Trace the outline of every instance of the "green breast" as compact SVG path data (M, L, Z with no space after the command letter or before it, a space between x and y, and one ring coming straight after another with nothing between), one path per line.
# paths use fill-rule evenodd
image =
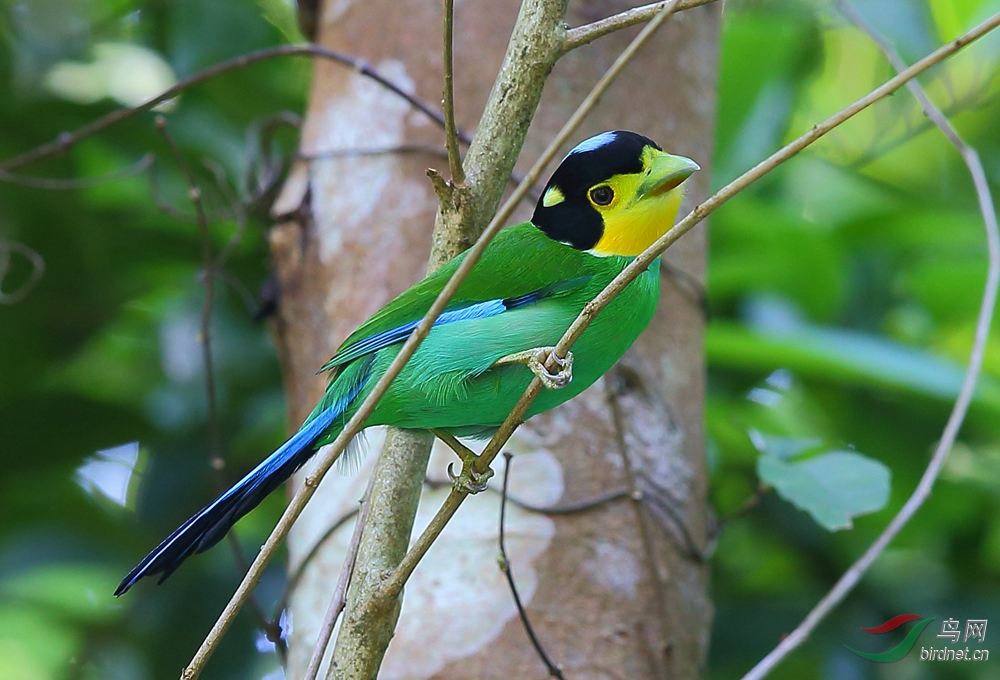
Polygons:
M529 416L545 411L577 395L591 385L617 362L645 329L654 315L658 301L660 260L657 259L595 318L571 349L574 354L574 378L570 385L560 390L544 390L529 410ZM633 259L621 257L595 258L602 260L601 267L606 270L605 276L596 277L601 279L581 292L580 299L576 300L574 319L586 304L604 288ZM568 324L560 329L559 336L565 331Z

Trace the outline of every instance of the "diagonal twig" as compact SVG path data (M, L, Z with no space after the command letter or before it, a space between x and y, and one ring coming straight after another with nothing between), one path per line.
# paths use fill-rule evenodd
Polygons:
M153 153L147 153L138 160L124 167L96 177L74 178L50 178L32 177L15 174L4 170L0 170L0 181L30 188L49 190L69 190L90 188L120 181L138 175L150 168L153 164L155 157Z
M594 106L612 79L605 74L578 109L512 194L473 247L468 250L464 259L380 379L338 436L320 456L312 472L294 495L242 581L182 675L185 680L196 678L261 576L266 565L314 493L320 481L343 451L347 444L364 425L377 403L429 332L438 315L442 313L461 283L473 268L492 239L500 230L517 204L537 180L548 161L552 159L589 109ZM642 42L651 35L670 12L663 11L658 21L651 22L626 50L628 57L619 57L614 66L619 71ZM412 572L415 561L406 574Z
M188 197L194 207L201 240L205 292L198 336L202 354L209 438L209 464L214 471L219 494L228 487L223 473L226 463L224 456L218 419L217 398L211 330L211 323L214 298L214 285L218 267L214 260L207 216L200 187L195 183L194 176L180 149L167 127L166 120L162 115L158 115L154 125L166 142L186 182L188 189ZM267 619L256 602L252 602L252 609L267 637L274 644L280 656L284 657L287 651L281 636L280 625ZM238 571L245 571L246 566L236 533L228 532L227 537Z
M45 261L40 253L24 244L0 238L0 304L13 305L24 299L41 279L45 272ZM27 259L31 266L31 271L27 279L12 291L6 293L3 289L3 282L9 272L11 261L11 257L15 252Z
M387 369L341 433L320 457L313 472L294 495L242 581L182 676L184 680L196 678L262 574L265 567L312 495L322 476L326 474L350 440L362 427L387 389L420 344L461 283L478 261L489 241L499 230L499 221L495 220L471 249ZM739 177L696 208L636 259L583 310L561 339L557 349L561 358L589 324L591 319L668 247L718 207L749 185L857 113L890 94L914 77L953 54L1000 24L1000 14L992 17L954 41L927 56L897 76L832 116ZM387 599L398 595L409 575L464 499L465 494L451 493L431 523L380 591L380 597ZM480 458L482 465L487 467L520 422L528 407L543 387L537 377L531 383ZM532 181L529 175L520 186L527 187Z
M671 4L671 0L666 0L626 10L601 20L575 28L567 29L561 50L563 54L578 48L613 32L627 28L652 19L667 6ZM682 0L677 3L674 11L685 10L711 3L717 0Z
M219 63L178 82L158 95L134 107L121 108L85 125L73 132L63 132L54 140L0 163L0 171L9 171L53 154L65 152L86 138L136 114L148 110L165 101L172 99L188 88L223 74L266 60L288 56L307 56L325 59L354 69L360 74L373 80L404 99L443 128L444 120L442 114L431 105L413 94L409 93L380 73L366 61L360 58L313 44L300 45L284 45L263 49ZM466 143L470 142L468 136L459 131L459 138Z
M594 300L587 304L557 344L554 355L562 358L599 312L650 265L661 253L712 212L745 188L841 124L877 101L890 95L912 79L1000 25L1000 14L996 14L963 35L932 53L819 124L734 180L698 206L626 267ZM467 494L453 492L446 499L433 519L380 592L385 599L396 597L417 564L464 500ZM525 413L543 388L537 376L530 384L507 418L479 457L476 472L482 473L522 421ZM554 359L550 356L549 371L557 368Z
M454 27L454 0L444 0L444 42L443 49L444 83L443 100L446 146L452 182L457 185L464 183L465 177L459 150L459 140L455 117L454 86L453 31Z
M917 80L909 80L907 86L920 103L925 113L956 147L968 167L976 192L985 227L988 250L988 272L977 320L974 341L961 389L947 421L941 437L917 486L897 514L858 560L841 576L831 590L818 602L801 623L745 675L743 680L760 680L807 638L809 634L851 591L871 566L927 499L957 437L973 395L982 364L1000 282L1000 234L991 193L977 152L964 142L940 110L932 103ZM910 70L891 46L844 0L835 0L838 7L850 21L872 38L899 72L904 73Z
M530 622L516 586L505 544L505 523L508 494L508 487L511 465L513 455L504 451L505 467L501 493L498 544L500 553L499 566L507 581L521 621L532 645L547 668L550 677L565 680L561 670L550 658L538 638Z
M353 574L361 539L368 513L375 476L372 474L363 497L349 544L341 568L337 584L304 675L302 680L315 680L339 616L344 609L348 590Z

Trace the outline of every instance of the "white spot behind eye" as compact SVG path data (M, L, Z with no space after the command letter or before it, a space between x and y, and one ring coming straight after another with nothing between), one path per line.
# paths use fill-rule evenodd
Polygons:
M543 197L542 202L543 206L547 208L552 207L564 201L564 195L558 186L553 186L547 190Z
M616 138L616 131L607 131L585 140L572 149L567 156L579 153L592 151L614 142Z

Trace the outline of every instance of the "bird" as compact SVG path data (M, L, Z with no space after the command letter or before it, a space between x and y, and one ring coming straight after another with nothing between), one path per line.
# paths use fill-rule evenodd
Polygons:
M613 129L581 141L561 161L541 193L530 221L502 229L483 251L480 259L369 417L364 427L381 425L430 430L461 454L473 455L455 437L486 438L496 431L536 374L545 386L524 417L547 411L581 393L617 362L651 321L659 298L659 257L598 314L561 361L551 350L584 307L636 257L673 226L683 198L686 180L700 167L692 159L664 152L653 140L634 132ZM336 439L464 258L464 252L395 298L350 335L320 371L330 374L326 392L299 429L283 444L225 492L177 528L124 577L114 594L121 596L143 577L158 575L161 584L192 554L204 552L220 541L233 525L292 475L323 446ZM484 489L483 480L465 479L469 492ZM549 356L557 360L552 373L544 364Z

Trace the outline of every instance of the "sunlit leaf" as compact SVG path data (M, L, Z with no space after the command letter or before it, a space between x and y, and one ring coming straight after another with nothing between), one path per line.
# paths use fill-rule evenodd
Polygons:
M160 55L145 46L126 43L101 43L94 46L94 59L90 62L62 62L53 67L45 77L45 85L52 93L71 101L84 104L94 103L106 98L110 98L126 106L136 106L150 99L176 83L176 77L172 69Z
M762 455L758 462L758 475L763 482L773 487L778 494L809 514L822 526L831 531L852 528L852 517L876 511L884 507L888 501L891 475L889 469L882 463L854 452L844 451L830 451L802 461L791 462L769 454Z

